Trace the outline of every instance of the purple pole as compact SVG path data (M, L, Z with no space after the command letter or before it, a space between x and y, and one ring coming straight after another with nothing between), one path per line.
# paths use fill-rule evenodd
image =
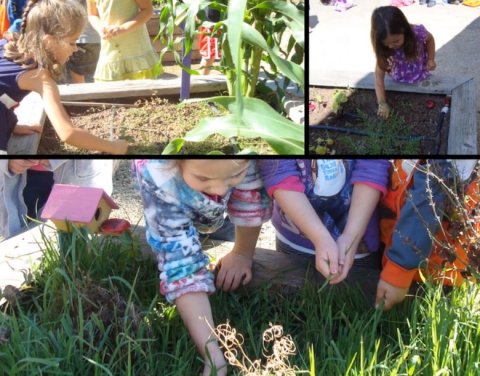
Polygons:
M182 69L181 78L180 96L180 100L188 99L190 96L190 74L186 71ZM183 35L182 50L182 63L189 68L191 68L191 52L189 52L186 56L185 53L185 40ZM181 27L183 31L184 29L184 25L182 22Z

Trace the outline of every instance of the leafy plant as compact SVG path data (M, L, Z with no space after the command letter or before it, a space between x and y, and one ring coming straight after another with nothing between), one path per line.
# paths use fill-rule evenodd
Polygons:
M162 53L169 51L173 52L177 63L191 74L199 73L182 65L180 54L176 53L175 44L182 42L174 37L173 30L176 25L184 24L184 34L185 54L191 51L197 28L198 18L204 24L213 28L213 33L221 31L220 36L222 51L221 69L227 78L229 97L215 97L210 99L230 111L227 116L203 119L195 129L187 133L184 138L174 140L164 149L164 154L176 153L180 151L184 141L202 141L211 134L218 133L226 137L263 138L278 154L304 154L304 128L287 119L265 102L255 97L261 69L263 69L268 78L278 78L281 74L285 77L282 90L276 90L283 100L285 87L292 81L304 89L304 71L300 64L303 60L304 36L304 21L303 2L293 3L286 1L230 0L227 5L219 1L194 0L187 4L170 0L166 0L160 15L160 28L158 38L164 38L166 46ZM205 9L208 6L221 12L221 20L214 24L206 20ZM282 47L282 41L289 31L286 51Z
M342 107L343 103L346 103L348 100L348 96L346 91L344 90L335 90L334 94L333 95L333 99L332 108L335 113L339 113Z

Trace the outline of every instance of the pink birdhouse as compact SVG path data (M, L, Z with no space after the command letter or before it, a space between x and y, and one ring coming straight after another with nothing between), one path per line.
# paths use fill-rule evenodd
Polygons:
M98 232L103 222L107 220L112 209L118 209L118 206L104 190L100 188L87 187L59 184L55 184L44 207L41 217L46 220L51 220L58 230L69 232L70 230L67 221L79 227L87 227L90 232L94 233Z

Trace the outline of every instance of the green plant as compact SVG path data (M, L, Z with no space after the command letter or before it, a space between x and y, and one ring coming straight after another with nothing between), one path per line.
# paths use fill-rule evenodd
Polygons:
M333 95L333 99L332 108L335 113L339 113L342 107L343 103L346 103L348 100L348 96L346 91L344 90L335 90Z
M408 128L403 118L393 111L388 119L382 119L376 116L370 116L357 108L357 112L361 119L362 129L366 134L359 139L352 140L350 136L341 136L342 142L346 145L346 149L353 151L356 154L382 155L389 154L397 154L401 153L409 155L418 153L420 147L421 137L410 136L405 133Z
M221 20L213 26L213 31L222 30L223 55L221 65L228 82L229 97L215 97L210 100L224 107L231 114L221 117L203 119L195 129L189 132L181 139L173 140L164 150L164 154L179 153L185 141L201 141L211 134L217 133L229 138L233 137L262 138L279 154L304 154L304 128L290 121L262 100L255 98L261 68L270 77L277 78L281 74L285 76L284 85L292 81L304 89L304 71L299 63L303 62L304 30L303 2L293 3L286 1L230 0L227 5L219 1L194 0L188 4L167 0L161 13L159 37L163 37L167 46L162 53L168 50L174 52L176 61L191 74L198 73L182 65L180 56L175 51L175 44L179 42L172 36L175 25L184 24L184 39L186 54L191 50L199 19L206 23L204 12L205 7L209 6L221 12ZM282 39L290 31L286 51L282 47ZM280 90L281 101L285 93Z

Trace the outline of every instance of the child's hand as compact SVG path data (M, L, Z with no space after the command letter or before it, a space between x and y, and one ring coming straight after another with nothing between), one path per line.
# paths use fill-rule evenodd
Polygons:
M316 255L315 260L316 268L325 278L329 279L337 275L339 271L339 252L338 247L336 243L332 237L329 235L324 237L323 238L320 244L315 244Z
M436 64L435 60L432 59L431 61L430 58L427 62L427 69L430 71L432 71L436 69Z
M21 174L23 174L27 169L31 168L31 167L39 164L40 160L36 159L12 159L8 161L8 168L10 172L16 175Z
M244 285L250 282L252 275L252 258L233 251L231 251L219 261L219 270L216 277L216 287L225 291L234 291L240 284Z
M111 141L113 145L112 155L113 154L126 154L128 149L128 145L127 141L120 139L119 140L115 140Z
M110 39L113 37L120 35L124 30L122 26L123 25L110 25L108 26L107 26L102 29L103 37L105 39Z
M376 299L375 304L375 308L379 308L384 301L383 310L386 311L390 310L394 305L399 303L403 301L409 289L407 288L402 288L394 286L380 278L377 288Z
M388 118L390 113L390 109L389 105L385 102L380 102L378 105L377 115L382 118L385 119L387 119Z
M14 127L13 132L13 134L18 135L30 135L36 133L41 133L42 131L42 126L40 125L18 125L18 124Z
M354 256L357 250L358 246L358 241L353 237L347 234L343 233L337 240L336 242L339 252L338 262L339 266L339 273L331 279L330 284L336 284L340 282L345 279L354 262Z

